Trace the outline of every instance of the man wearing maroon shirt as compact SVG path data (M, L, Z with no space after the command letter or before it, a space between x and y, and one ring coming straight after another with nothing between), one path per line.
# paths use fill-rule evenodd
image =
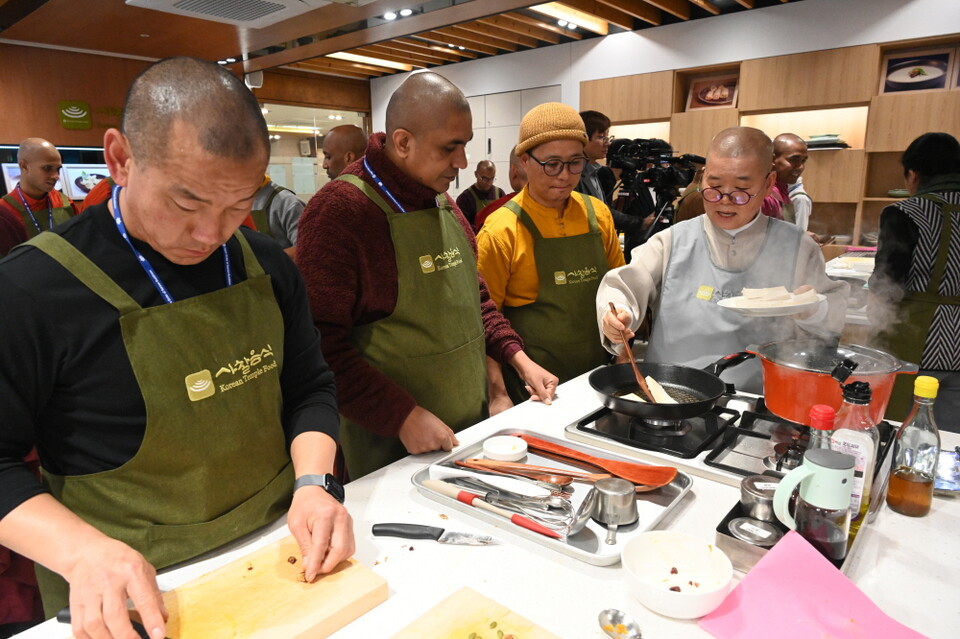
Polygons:
M9 193L0 198L0 212L4 213L5 223L12 216L20 220L28 239L43 231L50 230L56 225L65 221L78 213L75 205L65 196L55 189L62 166L60 152L49 141L39 138L27 138L19 145L17 158L21 173L17 186ZM5 232L8 224L4 223L0 231L3 235L0 239L0 245L9 244L14 238Z
M341 441L349 477L358 478L410 453L450 450L459 443L454 433L487 417L490 404L498 411L509 405L497 363L510 363L526 382L533 397L551 402L558 378L531 361L522 349L522 341L497 309L476 269L476 244L470 225L445 193L460 169L466 168L465 144L474 136L469 104L457 88L437 74L426 72L410 76L391 97L386 110L386 132L372 135L365 155L315 195L303 213L298 241L298 263L305 280L315 321L321 332L324 355L336 375L338 403L342 416Z

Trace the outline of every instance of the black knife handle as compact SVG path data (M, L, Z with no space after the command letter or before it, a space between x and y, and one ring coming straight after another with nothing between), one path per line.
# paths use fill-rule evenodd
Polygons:
M56 613L56 619L59 623L70 624L72 621L70 607L65 607ZM130 621L135 632L143 639L150 639L150 637L144 626L132 619Z
M444 532L444 528L433 527L424 525L401 523L382 523L373 525L371 533L375 536L391 536L412 539L427 539L438 540Z

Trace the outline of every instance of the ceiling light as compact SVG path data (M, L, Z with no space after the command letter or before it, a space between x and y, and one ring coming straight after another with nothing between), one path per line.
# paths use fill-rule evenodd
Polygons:
M465 47L463 46L458 46L458 49L461 50L465 50Z
M265 107L261 107L261 112L263 115L267 115L270 111L269 109Z
M395 62L373 57L343 52L336 52L338 53L329 54L325 57L373 65L403 71L413 71L413 66L409 64Z
M223 65L227 64L227 61L225 60L220 60L219 59L218 64Z
M549 3L536 5L529 7L529 9L550 17L556 20L565 20L568 24L572 23L578 26L586 29L599 35L607 35L609 30L607 21L598 18L591 14L570 7L560 2L551 2Z
M235 63L236 61L236 59L232 57L229 57L225 59L227 63Z
M571 30L576 30L578 27L578 25L572 22L567 24L567 28Z
M394 12L388 12L383 15L384 20L391 21L397 18L397 14Z
M407 17L413 14L413 10L408 8L406 9L402 9L398 14L402 17Z
M567 21L562 19L558 20L557 21L557 25L563 28L567 26Z
M455 46L454 44L450 43L449 42L447 46L450 48L454 48Z

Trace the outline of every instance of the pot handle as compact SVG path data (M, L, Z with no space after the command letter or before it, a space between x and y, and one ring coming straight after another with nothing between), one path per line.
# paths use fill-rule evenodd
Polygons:
M804 479L813 474L813 467L809 465L800 465L786 474L777 487L774 496L773 504L776 517L792 530L796 530L796 521L789 513L788 504L791 496L794 490L800 483Z
M917 374L919 371L919 366L913 363L901 361L901 369L895 374Z
M725 370L755 357L755 354L747 351L741 351L741 352L730 354L723 357L706 367L704 370L718 376Z

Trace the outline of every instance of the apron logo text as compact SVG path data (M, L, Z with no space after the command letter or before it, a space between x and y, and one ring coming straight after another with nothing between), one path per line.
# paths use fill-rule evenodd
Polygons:
M436 271L440 271L455 267L463 263L459 247L445 250L441 253L435 256L429 255L420 256L418 260L422 273L431 273Z
M589 266L576 269L568 272L562 271L558 271L554 272L554 281L556 285L577 284L582 284L598 280L599 279L597 267Z
M188 396L191 401L198 401L214 395L218 387L222 393L239 387L248 382L256 379L265 373L278 367L272 348L269 344L258 351L252 349L248 355L229 363L220 366L215 375L206 369L186 376L185 381ZM233 375L234 379L220 383L220 378L225 375ZM265 363L269 359L273 361Z

